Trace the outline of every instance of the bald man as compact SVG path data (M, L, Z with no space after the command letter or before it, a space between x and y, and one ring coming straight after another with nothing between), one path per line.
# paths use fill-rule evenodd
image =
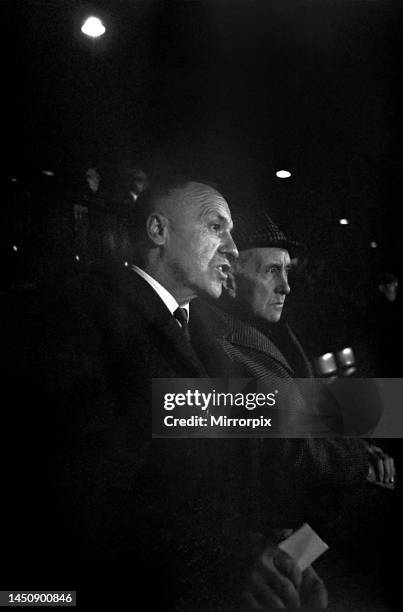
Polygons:
M245 597L247 607L275 602L286 605L299 601L302 577L290 557L280 566L270 560L281 551L268 548L267 541L257 550L250 533L257 525L255 464L249 445L235 444L233 440L151 439L151 378L226 376L233 372L232 365L210 332L210 321L203 322L192 302L199 295L218 298L238 251L231 237L232 221L227 202L213 186L184 178L147 189L139 196L129 229L135 255L132 265L110 273L98 271L78 278L63 288L53 288L45 310L43 299L30 304L31 317L19 332L25 340L27 326L35 332L24 364L14 370L25 377L17 405L31 406L33 396L40 399L41 411L36 411L26 427L26 410L22 419L32 441L21 469L17 490L34 499L38 486L42 493L35 512L24 518L20 547L13 536L11 544L21 576L21 549L31 582L45 575L49 588L56 588L62 578L81 592L81 601L138 602L141 595L151 609L177 610L202 609L207 611L242 605Z
M167 610L202 602L211 605L241 595L233 591L240 569L240 534L247 534L242 525L248 476L233 444L209 444L212 440L151 440L151 387L153 378L192 378L227 375L230 363L193 307L193 299L200 295L218 298L238 250L231 237L232 221L227 201L213 186L193 180L182 179L152 186L139 196L128 228L135 256L129 267L95 271L51 287L46 296L24 297L23 314L14 313L18 326L14 343L21 346L18 363L12 365L16 421L9 430L20 429L26 443L17 474L11 514L15 514L17 494L23 508L26 497L37 500L12 533L21 533L21 542L11 541L9 548L22 577L29 574L30 584L45 580L48 588L56 588L61 580L92 598L111 596L111 602L137 600L139 592L148 599L148 607ZM25 574L20 558L24 554ZM34 402L40 409L30 410Z

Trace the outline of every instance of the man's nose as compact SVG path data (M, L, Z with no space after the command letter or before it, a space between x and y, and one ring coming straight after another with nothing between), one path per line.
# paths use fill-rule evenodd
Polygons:
M276 292L284 295L288 295L289 294L291 290L288 281L288 277L286 273L282 272L278 283L276 287Z
M239 255L238 250L232 237L230 232L227 232L220 248L220 251L226 254L230 262L232 262L237 259Z

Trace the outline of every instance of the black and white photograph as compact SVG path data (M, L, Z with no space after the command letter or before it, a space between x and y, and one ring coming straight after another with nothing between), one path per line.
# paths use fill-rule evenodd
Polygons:
M190 612L232 612L288 610L343 612L388 612L401 609L403 417L403 336L400 283L403 278L403 98L402 94L403 0L1 0L3 152L1 170L1 339L2 409L0 606L50 606Z

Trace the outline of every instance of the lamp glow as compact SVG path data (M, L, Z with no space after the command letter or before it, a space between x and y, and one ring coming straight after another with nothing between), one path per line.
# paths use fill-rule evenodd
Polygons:
M101 20L96 17L92 16L87 18L82 27L81 26L81 30L84 34L93 38L96 38L104 34L106 30Z
M339 221L340 225L347 225L349 224L349 220L346 218L341 218Z
M373 248L377 248L378 246L377 242L373 241L370 243L370 247Z
M276 176L279 178L287 178L291 177L291 172L287 170L278 170L280 171L276 171Z

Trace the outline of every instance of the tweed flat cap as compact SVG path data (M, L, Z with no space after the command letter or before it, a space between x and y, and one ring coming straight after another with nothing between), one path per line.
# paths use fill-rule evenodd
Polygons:
M286 249L292 258L305 253L307 249L305 245L296 241L290 240L278 227L272 220L265 210L254 212L248 217L240 213L234 213L232 217L234 225L232 235L239 251L255 248L259 248L274 247Z

